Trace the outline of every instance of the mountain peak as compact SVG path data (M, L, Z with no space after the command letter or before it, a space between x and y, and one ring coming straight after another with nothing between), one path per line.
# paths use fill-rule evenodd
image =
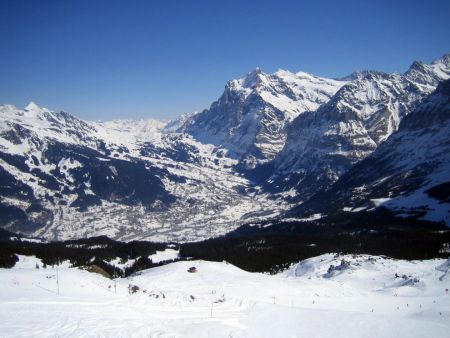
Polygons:
M250 74L261 74L262 72L261 68L257 67L255 69L250 72Z
M246 75L243 80L243 86L246 87L254 87L259 84L261 83L261 76L265 75L259 67L256 67L256 68Z
M414 60L409 69L410 70L414 70L414 69L418 70L422 70L424 68L425 64L422 61Z
M35 102L31 101L30 101L26 107L24 109L27 111L32 111L41 110L41 109Z
M342 81L350 81L359 80L367 78L374 76L379 76L385 74L383 73L378 71L370 70L363 70L359 71L356 71L347 76L340 78L336 79Z
M450 53L446 53L441 57L437 59L432 62L433 65L442 64L447 67L450 67Z
M450 75L450 54L446 54L441 57L435 60L431 64L427 64L420 61L414 61L409 69L403 74L410 80L421 85L427 86L431 83L435 87L442 81L448 79ZM432 88L427 91L430 93Z

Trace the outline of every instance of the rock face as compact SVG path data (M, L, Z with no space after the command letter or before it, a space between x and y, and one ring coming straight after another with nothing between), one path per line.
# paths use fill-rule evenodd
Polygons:
M289 129L285 146L274 160L274 172L271 178L269 187L278 191L286 191L293 189L292 194L299 201L305 201L319 190L327 189L355 164L368 156L394 132L398 129L400 121L434 90L438 83L450 77L449 55L447 55L429 65L415 62L405 74L391 74L369 71L355 73L345 79L351 82L342 87L330 100L315 111L302 113L293 122Z
M307 212L313 211L330 213L342 211L359 211L379 206L383 206L396 211L403 215L416 216L450 225L450 79L439 85L435 92L428 97L410 114L403 119L398 129L368 157L353 167L327 191L314 197L297 211Z
M317 77L301 72L296 74L281 70L272 74L265 74L260 69L256 69L243 78L236 80L229 81L226 86L223 95L206 110L189 118L179 130L190 134L203 143L210 143L228 148L247 168L252 168L259 164L273 159L284 146L286 139L288 126L295 117L307 110L315 110L322 104L329 100L346 81L341 81Z

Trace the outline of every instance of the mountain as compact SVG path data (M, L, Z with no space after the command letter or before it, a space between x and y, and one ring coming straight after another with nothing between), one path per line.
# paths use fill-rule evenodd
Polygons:
M233 171L236 161L227 157L227 150L199 143L187 134L169 133L163 132L166 122L151 120L133 121L85 122L65 112L53 112L32 103L22 110L10 105L0 107L0 223L3 228L49 239L62 239L100 235L105 235L126 240L148 238L155 240L190 240L220 235L235 228L238 220L254 219L283 206L263 195L254 197L255 189L250 182Z
M103 205L102 201L114 202L118 201L125 205L143 204L150 208L157 202L167 206L175 199L164 187L162 179L171 175L165 170L149 166L141 160L127 158L128 149L119 144L110 144L98 137L99 131L93 125L80 120L65 112L58 113L40 108L32 102L23 110L18 110L12 106L1 106L0 135L0 178L2 182L1 189L1 222L5 228L15 231L32 232L40 230L56 232L59 223L70 217L70 210L81 212ZM82 221L76 219L77 232L87 232Z
M292 208L304 217L308 211L321 209L311 203L319 196L333 196L327 194L335 183L384 146L400 125L440 83L450 77L450 56L446 55L430 64L415 62L405 74L360 71L338 80L317 77L303 72L295 73L280 70L269 75L257 69L240 79L228 81L222 96L208 109L198 113L186 114L172 122L155 120L91 122L81 120L66 112L55 112L32 103L23 109L8 105L0 106L0 226L6 230L53 240L105 235L122 240L147 239L157 241L192 241L223 235L243 225L279 217ZM445 181L426 188L431 191L422 196L447 196ZM360 208L343 199L341 208ZM410 185L409 181L399 180L399 191ZM380 165L376 176L390 171ZM438 146L434 144L427 150L430 154ZM420 135L408 130L419 141ZM371 185L371 175L364 178ZM335 210L329 200L329 210ZM445 144L445 133L440 136Z
M257 164L272 160L284 146L286 140L287 128L293 119L306 110L314 110L327 101L347 82L317 77L303 72L296 73L280 70L272 74L266 74L257 68L241 79L228 81L222 96L207 109L186 119L178 131L188 133L203 143L209 143L227 148L246 168L254 168Z
M405 117L400 124L398 131L394 133L369 156L354 166L333 185L331 189L314 197L297 210L307 213L312 212L335 213L343 210L356 212L382 206L390 209L403 216L413 216L437 222L442 222L450 226L450 84L450 80L446 80L410 114Z
M273 161L273 173L266 186L272 190L284 192L299 202L307 200L319 190L327 189L355 164L368 156L394 132L396 131L401 120L435 89L439 82L450 78L450 55L446 55L429 65L415 61L405 74L389 74L372 71L357 72L344 79L348 81L330 100L315 111L309 111L299 115L292 123L288 130L286 145Z
M450 78L450 54L446 54L437 59L430 64L429 65L419 61L415 61L405 75L412 81L421 87L425 89L432 87L436 87L441 81Z

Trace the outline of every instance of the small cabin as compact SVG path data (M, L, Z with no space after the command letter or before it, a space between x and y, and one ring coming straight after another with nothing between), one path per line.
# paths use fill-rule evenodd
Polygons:
M190 267L187 271L187 272L192 273L196 273L197 271L196 267Z

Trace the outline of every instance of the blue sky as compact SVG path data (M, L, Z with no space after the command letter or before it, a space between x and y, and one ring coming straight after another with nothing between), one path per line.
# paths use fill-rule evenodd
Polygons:
M88 120L123 118L173 118L181 113L205 109L220 96L227 80L241 76L258 66L266 72L273 72L280 68L295 71L301 70L322 76L337 77L362 69L404 72L415 59L428 62L450 51L450 1L385 1L381 0L329 1L171 1L111 1L58 0L52 1L0 0L0 103L10 103L22 107L29 101L57 110L65 110Z

